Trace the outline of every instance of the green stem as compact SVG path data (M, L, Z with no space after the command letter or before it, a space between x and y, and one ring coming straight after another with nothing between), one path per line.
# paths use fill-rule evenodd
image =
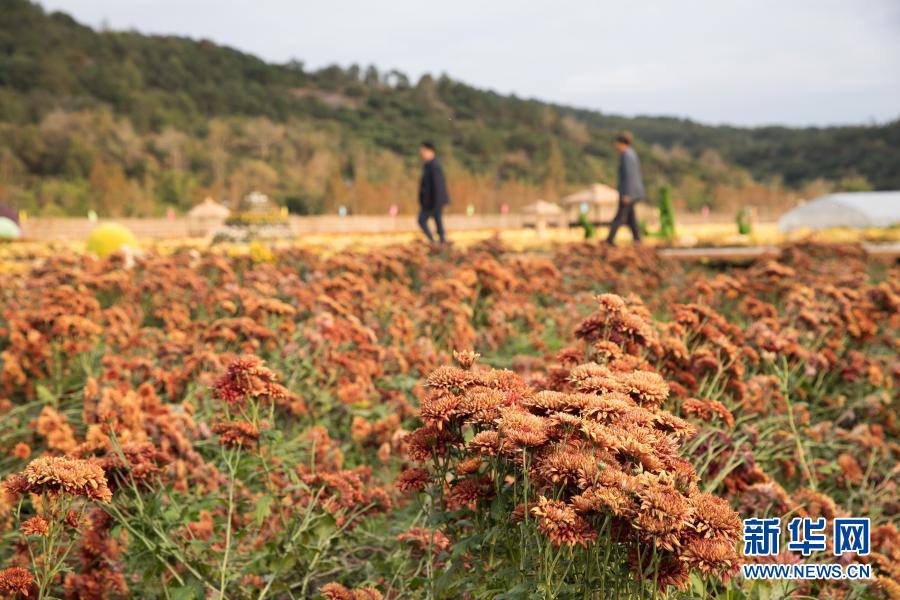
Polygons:
M809 482L810 489L816 491L817 485L811 469L808 463L805 450L799 434L794 415L790 398L789 381L790 373L786 362L786 358L783 358L783 366L779 373L780 385L787 409L789 423L795 443L800 463L806 477Z
M227 569L230 552L232 532L232 521L234 509L234 493L236 473L236 461L233 461L236 455L239 462L240 457L240 448L230 451L226 455L226 461L229 471L228 505L227 514L225 536L225 546L221 566L219 592L219 599L224 600L227 582Z

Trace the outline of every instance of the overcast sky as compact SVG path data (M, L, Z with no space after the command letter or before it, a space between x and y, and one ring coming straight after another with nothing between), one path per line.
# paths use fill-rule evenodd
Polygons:
M615 113L684 116L707 123L815 125L880 122L900 118L900 1L891 0L682 0L524 2L520 0L459 0L448 2L390 0L44 0L46 9L63 10L87 25L205 38L255 54L269 61L303 60L310 69L332 64L374 64L383 70L397 68L416 79L423 73L445 74L480 87Z

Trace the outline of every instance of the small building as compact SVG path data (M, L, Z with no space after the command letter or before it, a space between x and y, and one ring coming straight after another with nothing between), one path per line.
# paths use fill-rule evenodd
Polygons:
M567 208L567 214L570 224L577 224L580 213L585 213L589 221L597 225L611 222L618 206L619 196L617 189L601 183L595 183L586 189L563 198L563 202Z
M216 229L213 236L213 242L243 242L255 240L272 240L289 238L293 236L289 222L287 208L279 206L266 195L257 191L252 191L239 201L235 209L225 221L223 226Z
M204 201L192 208L187 214L188 222L188 231L189 235L197 237L204 237L223 225L231 213L228 208L214 201L211 197L207 197Z
M900 191L880 191L878 192L849 192L829 194L808 202L785 213L778 221L779 229L784 232L800 229L811 229L816 230L843 227L857 228L876 227L889 227L900 224Z
M557 204L546 201L542 199L538 199L537 201L522 208L521 211L525 216L524 223L524 227L532 227L540 232L549 227L558 227L565 224L565 215L563 209Z

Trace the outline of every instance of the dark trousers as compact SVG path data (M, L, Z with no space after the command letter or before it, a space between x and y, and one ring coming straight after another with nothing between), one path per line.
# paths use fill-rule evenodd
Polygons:
M428 223L429 217L434 220L438 235L441 243L445 243L445 233L442 221L443 206L439 206L432 209L421 208L418 218L418 224L429 240L433 243L434 238L429 228Z
M616 214L610 225L610 230L607 240L607 244L614 245L614 241L617 231L621 225L627 224L631 231L635 243L639 243L641 238L640 230L637 221L635 207L636 202L633 200L627 204L620 200Z

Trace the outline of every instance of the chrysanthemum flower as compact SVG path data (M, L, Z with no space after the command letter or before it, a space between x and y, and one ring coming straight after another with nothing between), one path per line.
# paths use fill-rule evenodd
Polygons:
M407 491L420 492L426 488L430 481L430 477L428 471L420 468L408 468L401 472L395 481L395 486L402 491Z
M74 510L68 510L64 518L64 521L67 526L75 530L79 529L82 523L82 519L80 513Z
M585 436L593 442L600 448L606 451L613 452L618 452L621 447L623 442L619 432L608 426L591 420L583 419L581 425L581 429Z
M471 451L486 455L494 455L500 450L500 435L497 431L491 430L479 432L467 443L467 448Z
M530 392L530 388L518 374L510 370L505 369L501 370L491 370L479 373L480 382L487 387L508 393L508 397L520 396Z
M571 406L567 393L544 390L522 399L521 405L533 411L543 414L553 411L562 411Z
M498 431L500 432L504 449L508 446L512 449L517 449L540 446L548 440L548 421L541 417L529 413L517 407L511 407L501 410L501 416L498 422Z
M39 457L31 462L18 477L8 482L9 491L25 491L36 494L47 493L54 495L65 494L105 502L111 501L111 494L102 468L97 464L85 460L62 457Z
M531 514L538 519L538 530L548 537L552 544L558 547L564 544L571 547L577 544L585 546L597 539L597 534L586 520L577 513L573 507L559 500L551 500L541 495L538 499L538 505L531 509Z
M857 485L862 482L864 475L863 471L855 457L849 453L845 452L837 457L837 462L841 469L844 478L850 485Z
M359 415L355 415L351 423L351 436L353 440L359 443L365 441L372 434L373 428L372 424L363 417Z
M457 475L468 475L477 472L483 463L483 460L481 456L475 455L477 456L471 456L460 461L456 466L454 470Z
M565 412L553 412L547 415L547 418L549 422L554 429L561 429L569 428L580 429L582 424L582 417Z
M655 334L645 319L633 313L626 312L614 320L611 325L616 333L626 336L626 339L630 339L642 346L653 346L655 342ZM615 338L616 336L610 336Z
M731 507L728 501L708 493L698 493L691 497L690 501L693 507L693 528L702 538L710 538L721 539L732 542L737 540L743 527L739 516Z
M556 355L556 360L563 365L568 366L575 366L584 360L584 353L581 349L573 347L561 349Z
M260 399L264 398L274 401L281 401L286 399L292 394L277 382L277 375L265 367L261 359L253 355L245 355L236 359L229 365L225 374L215 383L214 388L218 397L230 404L235 404L243 402L249 398Z
M619 422L623 416L633 410L636 406L634 402L627 396L623 394L612 392L614 393L605 393L600 396L588 395L582 395L588 398L583 409L582 413L584 417L589 417L593 419L606 424Z
M453 355L454 359L461 368L466 369L470 369L481 355L470 349L466 350L458 351L454 350Z
M106 437L101 443L101 448L84 447L75 453L78 458L85 458L98 450L103 450L106 454L93 456L92 460L102 468L107 478L108 485L113 489L124 484L128 485L132 482L140 486L151 484L160 472L162 467L171 459L150 442L129 442L123 443L115 449Z
M67 418L49 406L44 406L41 411L38 417L34 422L34 426L38 433L46 438L48 447L63 452L71 452L77 445L72 427L68 423Z
M596 457L576 449L560 445L556 445L550 452L536 457L534 465L534 470L539 477L548 482L565 486L578 484L580 474L596 469Z
M579 339L589 341L593 341L601 338L606 330L609 318L606 314L598 312L586 317L575 330L574 335Z
M593 393L603 393L618 392L622 390L622 384L617 376L608 367L594 363L587 363L578 366L572 369L569 378L579 391Z
M621 296L610 293L605 293L597 296L596 299L601 309L610 314L614 315L619 314L625 311L627 307L625 302Z
M328 600L383 600L383 595L376 588L369 587L350 589L336 582L331 582L321 587L319 592Z
M432 530L420 527L412 527L406 532L397 536L398 541L410 543L418 552L425 553L430 545L432 552L436 555L440 553L449 551L451 546L451 542L443 532L439 530Z
M574 509L578 512L584 514L592 512L611 514L617 516L623 516L625 513L624 508L629 504L629 500L619 489L610 487L598 486L593 487L589 487L580 494L572 497L570 501Z
M599 340L593 344L594 351L599 355L603 357L607 360L613 360L621 357L623 353L622 348L617 344L608 340Z
M4 594L20 594L24 596L28 595L32 587L34 580L33 574L29 571L20 567L10 567L0 571L0 591Z
M687 416L693 416L707 422L718 416L729 428L734 428L734 416L721 402L709 399L688 398L682 401L681 408L683 414Z
M653 472L660 471L664 465L657 449L658 444L664 441L665 437L649 429L637 428L632 428L617 432L617 450L620 455L641 464L645 470Z
M806 488L802 488L792 493L792 499L801 516L808 516L814 518L824 517L830 521L839 516L843 516L843 510L839 509L835 501L826 494Z
M13 450L13 456L20 460L26 460L31 454L31 449L29 445L23 442L19 442L21 443L17 443Z
M687 421L667 412L662 411L654 414L654 419L656 428L671 435L676 439L681 441L689 439L695 435L697 431L696 427Z
M659 374L649 371L634 371L634 372L622 374L619 379L622 391L628 394L639 404L643 406L660 406L668 396L669 389L667 384Z
M686 459L678 455L673 454L662 457L664 471L672 476L674 485L679 489L688 493L695 488L699 477L693 465Z
M481 476L483 477L470 477L457 482L451 486L447 496L448 506L453 509L468 506L473 504L480 499L490 498L494 493L494 486L491 477Z
M20 530L26 535L44 536L48 534L49 530L49 522L44 516L34 516L21 523Z
M441 443L439 439L439 431L428 427L421 427L408 434L404 439L407 446L407 454L410 459L419 462L424 462L432 458L432 453L441 448Z
M779 484L773 480L766 480L749 486L743 493L738 504L738 510L740 514L765 514L771 511L774 514L785 514L795 507L788 492Z
M679 544L680 534L690 522L692 507L686 498L675 489L664 485L650 485L639 491L640 506L634 522L634 527L642 532L644 539L653 543L658 547L672 551Z
M455 409L458 414L465 416L466 421L478 425L491 425L500 415L499 409L507 404L507 393L498 390L482 387L475 387L466 392Z
M674 587L678 589L685 589L690 581L690 571L685 562L680 560L676 555L664 551L656 553L655 570L651 573L647 573L654 553L646 552L641 557L633 547L629 553L632 570L636 577L642 577L638 574L644 573L643 577L647 577L656 581L659 591L664 594L668 587Z
M456 395L448 393L442 390L433 390L425 396L420 405L419 416L426 425L436 430L440 430L456 415L455 410L460 401Z
M447 392L453 392L463 390L472 385L478 381L474 373L457 367L449 366L441 366L430 373L427 379L427 384L430 388Z
M894 580L889 577L882 575L877 575L878 586L885 594L887 598L894 600L900 598L900 582Z
M690 541L680 550L680 559L688 564L690 568L696 569L705 575L716 574L727 578L738 569L738 557L735 540L729 541L721 539L707 539L699 538Z
M212 428L212 432L220 436L220 443L228 447L249 447L254 445L260 438L260 431L253 424L246 421L230 421L216 423Z

